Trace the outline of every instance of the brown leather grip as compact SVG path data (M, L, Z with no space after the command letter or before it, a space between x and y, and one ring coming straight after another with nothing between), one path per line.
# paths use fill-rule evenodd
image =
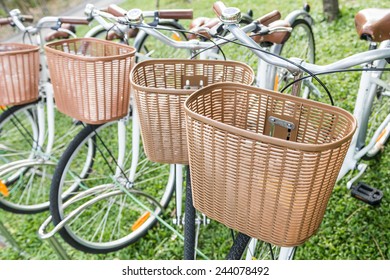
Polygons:
M261 17L256 20L259 24L264 24L262 25L268 26L270 23L280 19L281 17L281 15L279 11L277 10L275 10Z
M58 30L49 34L45 37L45 41L48 42L52 41L56 39L66 39L70 37L70 34L64 31L58 31ZM68 23L64 23L60 25L62 29L66 29L74 33L76 32L75 27L74 25Z
M65 17L60 17L59 20L62 23L77 24L81 24L88 25L89 23L89 22L88 18L84 17L71 17L63 16Z
M3 25L7 25L11 23L12 22L12 18L8 17L6 18L0 18L0 26Z
M126 16L124 15L128 12L126 10L114 4L112 4L108 6L107 11L109 13L117 17L121 17Z
M218 1L213 4L213 9L217 16L219 17L221 16L224 9L226 9L226 8L225 4L221 1Z
M191 9L180 9L176 10L159 10L158 13L159 18L164 19L193 19L193 10Z
M7 25L13 23L13 21L11 17L7 17L5 18L0 18L0 25ZM29 15L20 15L19 17L22 22L33 22L33 16Z
M20 15L19 18L20 18L22 22L33 22L33 16L31 15Z

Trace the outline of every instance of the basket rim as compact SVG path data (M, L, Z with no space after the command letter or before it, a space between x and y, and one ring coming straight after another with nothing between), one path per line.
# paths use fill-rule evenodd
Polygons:
M18 43L0 43L0 47L1 45L12 46L16 46L24 48L20 50L16 50L0 52L0 56L3 56L13 54L11 55L27 53L32 52L38 52L40 48L39 46L32 45L28 44Z
M184 108L186 115L210 125L225 131L238 135L240 135L253 140L297 150L312 152L319 152L336 148L340 146L351 139L356 129L357 124L356 119L353 115L344 109L315 101L306 99L265 89L232 82L221 82L206 86L203 88L196 91L188 97L184 103ZM288 100L298 102L302 104L309 105L322 108L328 111L332 111L347 118L351 124L351 130L343 138L331 143L315 144L301 143L289 141L261 134L259 134L219 122L194 112L189 109L189 104L200 95L207 91L222 87L230 89L248 89L254 91L265 93L270 96L274 96L280 99Z
M134 47L124 44L120 44L113 42L96 38L73 38L71 39L66 39L48 43L44 45L45 52L67 57L79 60L86 61L109 61L115 59L121 58L125 58L135 56L136 50ZM84 41L97 42L106 45L111 45L132 50L128 53L119 55L108 56L92 57L87 57L68 53L58 50L54 49L53 46L61 45L66 42L72 43L77 41Z
M134 82L134 74L137 69L149 65L153 65L157 63L161 64L162 63L167 63L171 64L173 63L180 64L178 63L187 64L200 64L202 63L211 65L212 64L225 64L227 65L232 64L239 65L248 70L251 74L251 79L250 84L252 84L254 80L255 76L253 69L246 64L238 61L227 61L211 60L201 59L197 60L183 59L161 59L155 58L157 59L152 59L143 61L136 64L133 68L130 73L130 80L132 89L140 90L145 92L153 90L153 93L158 93L174 95L187 95L193 93L197 89L181 89L149 87L139 85Z

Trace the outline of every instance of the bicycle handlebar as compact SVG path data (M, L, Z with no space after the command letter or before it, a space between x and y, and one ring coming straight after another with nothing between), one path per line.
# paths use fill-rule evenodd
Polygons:
M86 17L79 17L63 16L58 18L58 21L62 23L74 24L87 25L90 23L90 19Z
M0 18L0 26L3 25L13 24L13 18L11 17L7 17L5 18ZM31 15L20 15L19 17L21 22L33 22L33 16Z
M127 11L124 9L114 4L110 4L107 8L106 12L118 17L122 17L126 15Z
M147 17L151 17L156 16L162 19L172 19L176 20L183 19L192 19L193 17L193 10L189 9L174 9L170 10L160 10L151 12L143 12L143 16ZM114 4L110 4L106 10L106 12L107 12L117 17L122 17L126 16L127 12L126 10Z
M213 10L218 17L221 17L223 12L226 8L225 4L221 1L218 1L213 4Z
M281 15L279 11L277 10L275 10L261 17L256 20L257 23L262 24L266 26L267 26L271 23L277 20L281 19Z

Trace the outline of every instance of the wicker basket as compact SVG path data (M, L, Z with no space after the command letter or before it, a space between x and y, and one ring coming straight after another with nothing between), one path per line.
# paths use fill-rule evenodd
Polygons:
M252 69L246 65L238 62L226 61L196 60L179 60L173 59L165 60L160 59L144 61L136 65L131 73L131 82L136 106L140 119L142 138L145 152L149 159L153 161L163 163L188 164L188 156L183 105L186 98L201 86L223 81L231 81L248 84L252 83L254 78L254 74Z
M64 40L50 43L45 46L46 53L55 96L56 104L59 111L81 121L91 124L99 124L124 117L128 113L129 107L130 84L128 78L132 67L134 63L135 48L125 45L93 38L76 39Z
M335 183L356 126L355 117L342 109L292 96L234 83L219 83L199 90L188 98L185 105L192 187L195 207L209 217L250 236L280 246L293 246L301 244L316 232L323 218L327 203Z
M31 45L14 43L0 43L0 105L15 105L28 103L37 100L39 95L39 47Z

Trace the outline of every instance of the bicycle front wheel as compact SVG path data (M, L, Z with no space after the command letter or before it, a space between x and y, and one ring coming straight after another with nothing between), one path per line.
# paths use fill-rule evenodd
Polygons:
M358 148L363 148L371 142L373 138L375 141L374 147L369 150L363 157L363 159L368 160L374 159L380 156L389 140L390 136L390 124L384 125L385 121L390 115L390 75L388 71L382 71L384 72L373 75L378 75L372 79L376 84L372 91L373 97L369 99L367 104L365 104L367 108L371 108L368 112L369 115L362 122L359 136L357 144ZM381 129L379 128L385 126Z
M134 45L137 51L136 58L136 62L140 62L146 60L154 58L188 58L192 55L188 49L175 48L167 45L163 42L156 38L140 30L135 40ZM180 24L174 21L161 21L156 28L157 30L166 36L176 41L187 41L187 38L185 34L184 29Z
M315 63L315 43L311 25L304 19L299 18L294 20L291 25L292 29L290 37L284 44L275 46L273 52L286 58L292 58L290 57L300 58L309 63ZM286 69L278 68L275 80L274 90L280 91L287 85L294 81L294 76L288 71ZM299 96L304 98L317 99L321 97L315 94L317 93L312 93L309 87L309 83L312 79L306 79L301 84ZM283 92L290 94L292 91L292 85Z
M63 239L76 249L90 253L105 253L115 251L125 247L141 238L157 221L157 216L161 214L168 204L174 188L174 168L169 166L150 162L141 151L134 179L130 180L133 155L131 151L132 141L132 125L127 123L126 136L126 152L122 164L118 164L119 159L118 134L119 130L118 121L96 126L86 126L74 140L61 158L55 173L51 188L51 203L50 208L54 224L58 224L69 216L74 211L78 213L59 231ZM86 158L93 158L93 168L85 168L89 165L84 164ZM97 150L94 155L90 149L92 141ZM62 198L72 196L66 203Z
M32 157L33 151L36 147L38 139L37 109L36 111L37 102L21 105L11 107L1 113L0 118L0 166L12 162Z
M56 125L53 132L56 136L49 152L47 152L48 138L48 133L41 132L38 125L38 112L40 109L44 113L46 107L44 102L40 101L34 103L12 107L1 114L0 119L0 160L2 164L0 168L1 191L0 196L0 207L8 211L21 214L30 214L37 213L48 210L49 206L49 196L50 186L58 159L65 149L67 144L77 134L80 129L81 125L70 118L55 110L54 116ZM43 140L39 141L39 139L43 135Z

